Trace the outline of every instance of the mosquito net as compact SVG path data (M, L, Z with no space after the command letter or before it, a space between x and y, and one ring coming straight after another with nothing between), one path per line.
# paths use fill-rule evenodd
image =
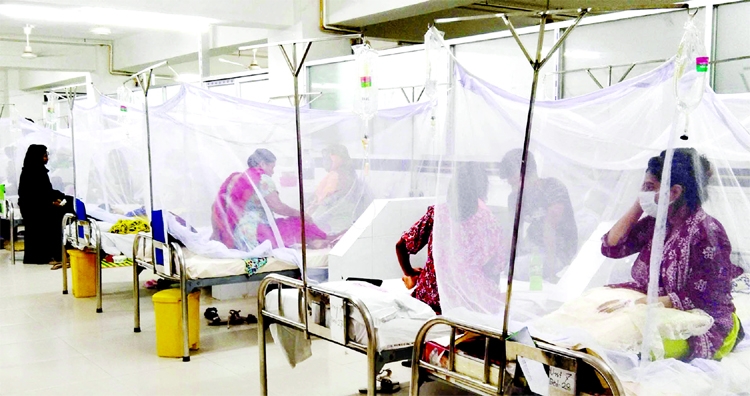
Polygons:
M87 214L107 221L122 216L130 217L146 215L145 206L148 202L148 163L144 112L138 106L123 102L101 95L96 100L77 103L74 109L76 161L76 196L85 203Z
M300 248L301 236L297 141L294 109L246 101L186 85L172 100L151 111L151 142L154 209L163 211L170 232L196 253L213 257L250 257L268 254L273 247ZM372 132L367 144L363 143L361 119L353 114L305 109L301 113L303 186L306 211L306 235L309 251L332 248L372 204L374 198L392 199L409 197L419 183L415 164L419 154L420 125L429 122L425 104L379 112L370 122ZM364 238L362 233L351 232L351 244ZM396 237L387 242L392 252ZM372 230L369 241L361 242L372 248ZM301 261L298 248L295 261Z
M50 170L49 175L53 188L73 196L73 170L71 137L69 130L53 131L24 119L16 118L2 118L0 122L0 132L3 136L2 143L3 150L0 154L0 166L3 170L2 174L4 179L1 183L6 185L6 195L16 202L18 185L26 152L29 146L33 144L45 145L49 154L49 161L46 167Z
M750 211L746 181L750 137L742 125L707 86L700 49L686 44L684 40L676 58L651 72L587 96L535 104L509 310L511 331L529 325L533 335L570 347L583 345L603 354L624 380L652 384L651 390L669 391L668 384L680 375L694 386L697 380L716 385L710 374L688 381L696 366L669 360L673 365L653 364L645 371L637 370L639 354L655 359L673 357L688 361L719 359L740 343L739 328L745 300L735 279L742 274L750 247L750 239L743 224ZM438 164L445 171L437 183L434 213L433 254L442 314L501 330L506 299L508 270L515 205L519 198L521 155L529 103L477 78L454 60L455 80L447 101L445 150ZM646 305L650 274L653 288L653 305Z

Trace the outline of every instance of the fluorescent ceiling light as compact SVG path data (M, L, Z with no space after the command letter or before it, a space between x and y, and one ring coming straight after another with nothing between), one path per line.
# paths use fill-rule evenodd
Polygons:
M60 7L14 4L0 4L0 15L15 19L26 21L44 21L73 24L116 26L141 29L179 31L204 31L208 29L209 25L217 23L217 20L201 17L140 11L122 10L94 7Z
M109 35L111 34L111 30L109 28L103 27L95 27L95 28L90 29L91 33L99 35Z

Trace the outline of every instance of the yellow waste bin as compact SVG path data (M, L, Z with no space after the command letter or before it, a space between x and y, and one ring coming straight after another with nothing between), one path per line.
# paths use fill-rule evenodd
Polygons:
M75 249L67 251L70 257L70 261L72 276L72 287L73 295L77 298L91 297L96 296L96 254Z
M183 342L181 296L180 289L167 289L154 294L152 298L154 305L156 328L156 344L158 357L183 357ZM199 349L199 330L200 326L199 317L199 303L200 291L196 291L188 295L189 349Z

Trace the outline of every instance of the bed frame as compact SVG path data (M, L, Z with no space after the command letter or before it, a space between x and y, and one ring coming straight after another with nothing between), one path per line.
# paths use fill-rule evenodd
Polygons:
M421 382L428 378L437 379L454 385L463 390L480 395L494 396L510 394L510 385L514 378L504 369L500 369L497 385L491 385L490 378L490 339L496 340L496 345L504 346L506 362L517 362L519 356L542 363L547 366L560 368L577 375L582 367L589 366L607 386L614 396L624 395L625 393L619 380L614 373L602 359L593 355L552 345L535 339L536 347L531 346L512 341L504 341L500 332L484 327L468 324L442 317L437 317L424 324L417 335L413 350L410 396L418 396ZM482 380L460 373L455 369L456 353L456 336L458 332L472 332L485 337L485 344ZM439 325L450 327L450 342L448 348L448 368L435 365L423 359L424 349L429 331ZM567 394L564 392L556 394Z
M367 395L375 396L376 384L376 378L385 364L407 360L412 356L412 346L409 346L377 352L377 334L371 314L363 302L358 298L339 292L334 292L320 287L309 285L305 286L301 280L294 279L276 274L271 274L262 281L259 289L258 300L258 338L260 354L260 383L261 395L266 396L268 392L266 350L266 332L271 324L275 324L295 329L358 352L367 355L368 365ZM314 323L309 309L305 309L304 315L300 314L301 321L294 321L283 316L283 305L281 299L281 288L292 288L298 290L298 306L301 310L305 305L304 301L311 301L310 295L342 298L344 304L343 327L345 336L343 342L334 338L331 329ZM350 339L348 332L350 315L354 311L358 311L362 315L368 338L367 344L363 345ZM279 314L271 312L265 309L268 290L270 285L275 285L279 304ZM307 289L308 299L302 297Z
M69 265L66 250L69 245L78 250L83 250L86 248L91 248L95 250L96 258L96 294L97 304L96 313L102 313L102 276L101 253L101 231L97 221L93 219L81 220L77 218L75 214L64 214L62 222L62 228L63 232L62 241L62 280L63 294L68 294L68 282L67 269ZM72 223L74 226L75 232L71 235L67 235L68 228ZM79 234L82 229L87 231L81 238Z
M284 270L276 272L257 273L251 276L247 275L237 275L217 278L191 279L187 278L186 265L182 249L177 243L166 244L155 240L152 236L144 233L138 233L135 238L133 245L133 287L134 309L134 332L141 333L140 320L140 299L139 268L151 269L154 274L162 278L180 283L182 317L183 345L183 354L182 361L190 362L188 307L188 294L194 290L209 286L259 281L273 274L281 274L292 277L299 275L299 269ZM153 248L146 248L147 245L163 248L170 259L173 274L178 273L174 270L179 268L179 275L169 275L158 271L152 260L153 254Z
M10 225L9 233L10 235L10 243L11 261L12 265L16 265L15 250L15 229L16 225L15 214L15 205L9 200L5 200L5 219L9 221Z

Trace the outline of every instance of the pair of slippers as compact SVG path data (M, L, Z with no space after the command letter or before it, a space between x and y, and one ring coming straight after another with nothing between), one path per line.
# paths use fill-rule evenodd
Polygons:
M245 317L240 315L241 310L230 310L228 315L230 315L228 320L224 320L219 316L218 311L215 307L209 307L204 311L204 316L208 321L208 326L236 325L249 324L253 324L257 323L257 319L254 315L250 314Z

